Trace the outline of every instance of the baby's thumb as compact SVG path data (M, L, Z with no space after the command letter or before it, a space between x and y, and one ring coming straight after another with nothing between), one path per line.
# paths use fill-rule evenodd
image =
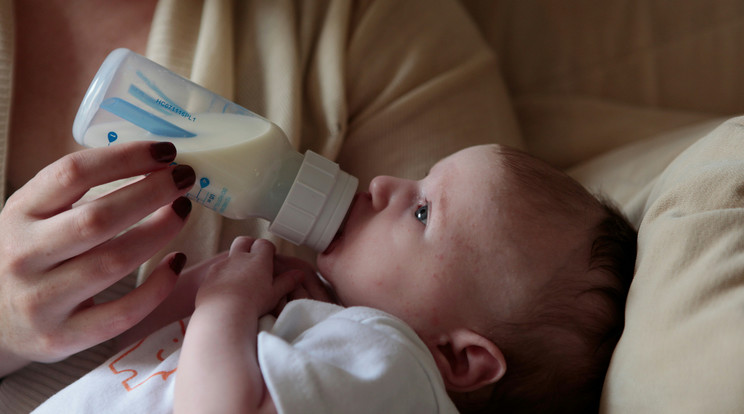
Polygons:
M273 281L273 287L275 296L277 300L291 293L301 283L304 278L305 273L301 270L293 269L282 273L276 276Z

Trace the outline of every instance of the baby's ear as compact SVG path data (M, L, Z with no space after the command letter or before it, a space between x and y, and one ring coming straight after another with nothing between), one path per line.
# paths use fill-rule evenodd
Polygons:
M506 363L502 352L492 341L468 329L459 329L440 339L438 343L431 343L427 344L443 377L447 389L456 392L468 392L476 390L500 380L506 371Z

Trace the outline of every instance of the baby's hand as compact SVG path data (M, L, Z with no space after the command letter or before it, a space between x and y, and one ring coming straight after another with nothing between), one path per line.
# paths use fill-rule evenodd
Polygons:
M311 299L331 303L338 303L336 296L329 285L321 279L314 267L310 264L296 257L277 255L274 260L274 270L275 274L284 273L290 271L297 271L303 273L302 282L283 299L272 313L276 316L280 313L288 301L299 299Z
M239 304L241 309L248 311L253 310L258 317L268 313L277 306L280 300L297 287L302 280L304 273L295 269L289 269L274 276L274 246L269 240L240 237L235 239L231 246L227 260L221 261L211 267L204 282L197 293L196 302L197 308L209 302L218 302L224 304Z

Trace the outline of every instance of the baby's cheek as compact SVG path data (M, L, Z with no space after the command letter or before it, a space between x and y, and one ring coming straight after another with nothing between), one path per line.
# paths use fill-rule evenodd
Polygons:
M352 272L338 282L336 290L339 296L347 306L352 305L380 308L384 307L389 300L394 300L395 296L395 290L390 281L382 273L376 272Z
M319 272L325 279L330 281L329 278L331 274L330 269L330 260L327 256L321 255L316 256L316 265Z

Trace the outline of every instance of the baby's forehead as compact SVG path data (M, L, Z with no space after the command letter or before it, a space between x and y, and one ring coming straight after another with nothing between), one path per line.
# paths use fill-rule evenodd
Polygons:
M482 198L497 203L503 203L505 197L517 199L530 199L551 197L564 198L560 191L550 191L549 187L563 188L571 184L563 173L540 160L524 152L506 147L495 145L485 145L465 149L441 161L432 171L441 168L450 181L449 186L462 186L478 189L473 198Z
M471 195L456 199L459 204L471 203L476 211L474 215L483 232L476 232L488 237L493 231L492 227L530 233L532 228L538 228L548 232L569 226L573 226L595 206L595 198L578 183L563 172L524 152L496 145L469 148L457 153L450 159L452 176L460 178L452 186L470 187L469 190L450 190L457 194Z
M467 211L473 221L479 226L486 227L497 225L504 225L503 221L508 220L514 224L529 225L520 221L538 221L545 225L550 225L550 221L564 221L571 222L594 205L595 198L588 193L582 186L563 172L524 152L496 145L483 145L462 150L443 160L431 170L431 178L435 181L436 192L442 193L444 198L456 205L455 212L462 213Z
M535 287L542 284L540 276L552 273L554 269L565 265L572 251L590 242L589 233L579 232L581 218L574 205L591 196L566 175L529 155L492 146L465 150L446 160L435 174L451 180L445 189L450 201L447 227L448 253L457 256L458 263L465 263L461 270L473 275L482 275L474 285L489 291L489 284L505 282L500 277L506 275L515 277L508 281L511 294L502 299L511 304L508 308L517 309L521 303L518 292L534 292ZM485 275L500 275L496 280ZM575 198L572 191L579 195Z
M440 168L445 169L472 170L472 172L483 176L496 176L508 179L516 176L526 180L538 180L542 177L560 176L562 172L539 159L525 152L496 144L490 144L465 148L441 160L433 167L432 171Z

